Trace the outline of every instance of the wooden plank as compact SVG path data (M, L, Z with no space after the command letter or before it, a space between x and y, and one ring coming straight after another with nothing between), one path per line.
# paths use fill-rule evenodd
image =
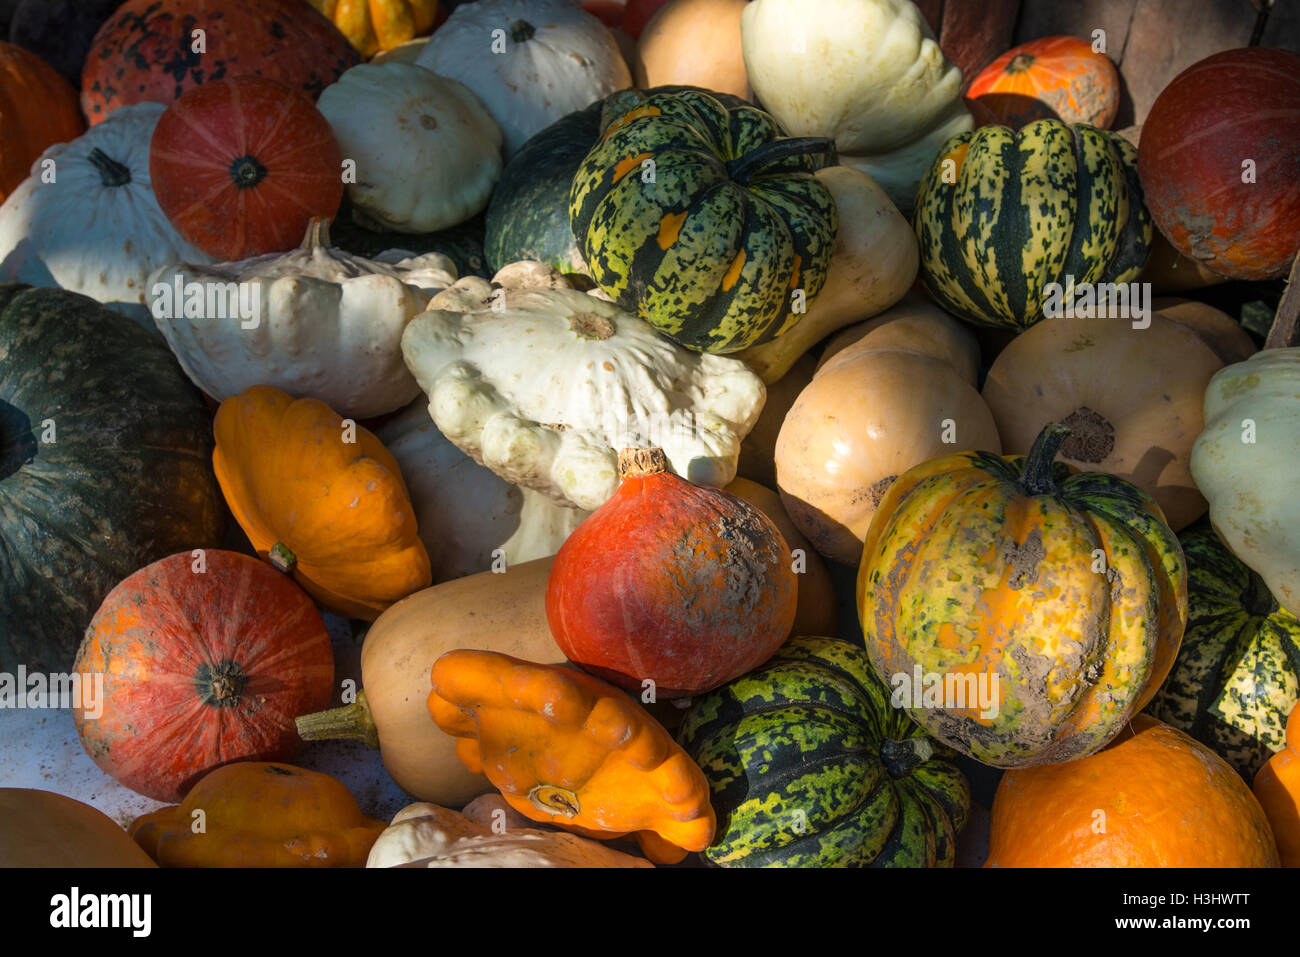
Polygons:
M939 35L942 50L949 60L961 70L964 82L963 88L968 87L978 73L994 59L1014 45L1013 36L1022 0L945 0L942 11L942 27Z
M1134 123L1142 124L1156 97L1176 75L1196 62L1216 52L1249 45L1258 13L1249 0L1137 0L1122 59L1118 61L1132 101Z
M1267 20L1260 38L1258 45L1285 49L1300 52L1300 0L1274 0L1268 12Z
M1265 343L1265 348L1284 348L1300 346L1300 254L1292 264L1286 288L1276 313L1274 321Z
M914 0L915 4L920 10L935 37L939 38L941 30L944 0Z

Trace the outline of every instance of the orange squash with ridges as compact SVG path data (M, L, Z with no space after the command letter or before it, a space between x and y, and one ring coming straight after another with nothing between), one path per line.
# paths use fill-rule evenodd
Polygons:
M1253 785L1253 791L1262 806L1271 826L1277 842L1282 866L1290 868L1300 868L1300 703L1290 711L1286 727L1286 747L1274 755L1256 774Z

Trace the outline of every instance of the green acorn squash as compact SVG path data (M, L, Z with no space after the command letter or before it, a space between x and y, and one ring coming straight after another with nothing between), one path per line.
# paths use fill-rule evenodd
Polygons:
M834 156L832 141L818 138L788 139L772 116L750 105L728 106L712 94L699 92L663 93L625 91L609 97L603 110L601 138L582 162L573 181L569 207L571 229L595 282L612 299L685 347L704 352L730 353L777 338L803 317L799 303L811 302L824 284L839 218L829 190L814 177L818 157Z
M1300 619L1281 608L1259 575L1239 560L1220 539L1206 518L1179 535L1189 571L1189 620L1173 669L1147 710L1155 717L1182 730L1213 749L1249 782L1272 754L1284 748L1286 719L1300 696Z
M917 199L914 227L920 244L922 281L933 298L945 309L975 324L1024 330L1043 318L1049 283L1125 283L1135 280L1145 263L1154 233L1136 173L1136 148L1121 136L1081 124L1070 126L1058 120L1038 120L1016 132L994 124L950 138L923 179Z
M90 618L111 588L137 568L179 551L220 545L225 512L211 463L213 438L203 398L184 375L166 345L131 320L105 308L88 297L58 289L36 289L20 284L0 284L0 624L0 671L12 671L19 664L46 671L68 671Z
M718 826L713 844L702 853L708 862L725 867L888 867L953 866L956 838L968 818L970 788L948 749L926 736L901 710L891 707L889 689L876 678L864 650L843 640L819 637L794 637L762 667L694 701L679 731L678 740L709 778Z

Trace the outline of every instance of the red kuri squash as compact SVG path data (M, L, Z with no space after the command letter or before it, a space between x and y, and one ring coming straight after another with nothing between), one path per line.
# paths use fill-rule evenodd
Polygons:
M78 137L85 128L78 105L75 91L54 69L38 56L18 46L0 41L0 202L28 176L33 163L48 146Z
M1119 72L1105 53L1095 52L1089 43L1072 36L1050 36L1026 42L1002 54L977 75L966 94L968 99L990 110L998 122L1016 129L1037 119L1054 118L1070 123L1083 123L1109 130L1119 110Z
M669 4L670 0L628 0L625 6L622 21L622 30L633 38L639 38L641 32L662 6Z
M307 98L278 82L256 77L239 77L229 80L210 82L183 95L161 115L150 144L150 175L159 206L186 240L217 259L231 261L290 249L298 245L313 217L334 219L343 195L342 152L326 119Z
M591 673L641 696L652 680L656 698L677 698L709 691L758 666L772 656L788 636L795 617L797 583L788 546L774 523L755 507L726 492L692 484L666 471L666 459L661 449L623 450L620 455L622 482L615 494L574 531L556 555L548 582L546 605L551 632L565 655Z
M119 107L148 100L169 105L188 90L203 83L244 75L259 75L285 83L314 99L346 69L360 62L360 54L329 20L302 0L128 0L99 28L82 71L81 107L92 126Z
M105 599L88 628L73 669L85 681L102 674L102 715L78 708L73 715L84 748L102 770L130 789L160 801L179 802L191 785L213 768L238 760L287 761L301 746L294 718L326 707L331 701L334 669L331 642L319 612L308 596L288 578L251 556L213 549L179 553L142 568L119 584Z
M1279 49L1252 47L1217 53L1193 65L1173 79L1155 101L1143 125L1138 154L1138 170L1147 203L1156 225L1178 252L1219 274L1236 279L1257 280L1284 276L1300 244L1300 53Z

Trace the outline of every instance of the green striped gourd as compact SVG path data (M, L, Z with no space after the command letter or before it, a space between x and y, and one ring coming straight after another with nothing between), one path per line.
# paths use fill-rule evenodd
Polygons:
M957 836L966 822L970 797L968 782L953 762L954 753L931 739L900 710L891 707L889 689L876 678L863 649L846 641L821 637L794 637L764 666L694 701L679 731L679 741L708 777L719 825L714 843L702 854L715 865L730 867L887 867L952 866Z
M812 154L830 154L834 144L819 138L787 139L773 117L750 105L725 104L706 92L666 93L627 91L610 97L604 109L601 136L579 168L571 186L569 222L594 282L613 299L683 346L703 352L730 353L774 339L792 327L824 284L839 220L830 192L812 175L818 167Z
M921 182L914 223L920 246L922 283L942 307L976 324L1023 330L1043 318L1050 283L1063 286L1063 301L1071 301L1073 284L1130 283L1143 268L1154 233L1136 173L1136 149L1120 136L1082 124L1071 126L1058 120L1038 120L1016 132L1002 126L986 126L951 138Z
M1189 571L1189 622L1173 670L1148 709L1153 716L1183 730L1218 753L1249 782L1272 754L1285 748L1285 724L1300 695L1300 620L1280 607L1261 578L1233 554L1203 518L1180 536Z

